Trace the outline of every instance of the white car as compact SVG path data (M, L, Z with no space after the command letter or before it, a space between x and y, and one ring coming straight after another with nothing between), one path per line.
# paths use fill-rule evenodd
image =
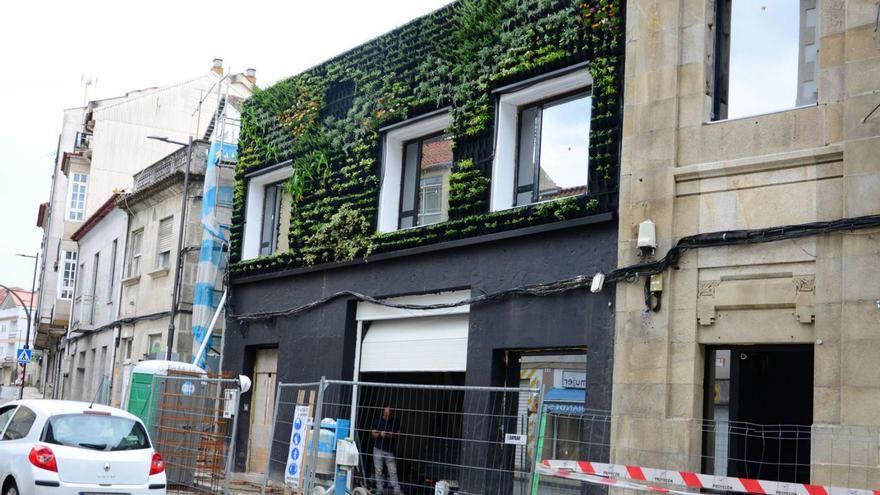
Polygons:
M120 409L80 402L47 400L20 400L0 406L0 495L101 495L105 494L166 495L166 479L164 462L153 447L146 429L139 418Z

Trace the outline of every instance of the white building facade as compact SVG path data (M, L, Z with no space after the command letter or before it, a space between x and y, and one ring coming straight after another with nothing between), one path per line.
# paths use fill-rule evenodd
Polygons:
M59 396L55 381L64 373L62 362L53 358L76 320L77 325L84 324L80 316L71 314L78 272L88 260L82 259L72 235L117 191L131 190L135 173L172 152L178 146L148 138L158 136L184 142L191 136L195 138L210 134L219 101L219 83L223 78L222 60L215 60L214 68L206 74L174 85L131 92L121 97L90 102L86 107L66 111L53 176L50 201L40 206L38 225L44 229L42 248L44 258L38 284L43 289L38 306L38 326L37 347L50 349L47 396ZM227 77L229 94L241 98L247 97L255 86L252 73L248 76L238 74Z
M87 400L107 404L114 384L114 360L119 329L117 322L120 304L120 280L125 249L127 218L126 213L115 205L119 194L113 194L71 237L78 245L78 273L72 306L70 330L67 336L63 363L62 382L63 398L73 400Z
M17 350L23 348L27 339L28 315L29 308L21 304L17 298L4 289L0 289L0 386L13 386L20 382L20 367L17 362ZM40 379L40 364L36 361L27 367L25 384L29 386L38 384ZM23 289L12 288L19 297L27 304L31 304L32 293Z

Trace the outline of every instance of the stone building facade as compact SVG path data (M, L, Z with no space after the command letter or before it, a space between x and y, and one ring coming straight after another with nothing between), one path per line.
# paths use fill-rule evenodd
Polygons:
M880 273L880 235L872 230L819 235L770 243L691 250L650 289L659 289L660 310L647 312L642 282L617 286L613 400L612 461L741 476L745 463L730 462L743 452L718 452L724 435L707 434L705 425L741 421L799 425L812 441L791 462L805 468L781 474L758 472L764 478L870 488L880 484L880 469L836 451L832 467L830 445L844 446L856 436L865 440L859 447L876 453L880 397L878 277ZM733 45L723 54L724 36L737 37L737 18L748 3L734 1L732 22L719 21L719 9L731 8L724 0L629 2L627 14L624 129L622 149L619 267L641 261L636 244L638 225L647 219L656 223L658 259L683 236L735 229L753 229L880 214L880 44L876 30L878 2L866 1L769 2L756 15L768 15L789 2L802 18L793 20L800 43L817 42L818 101L791 100L789 109L730 119L716 118L718 77L728 78L732 106L734 83L750 87L757 99L774 81L767 73L736 74L733 59L743 54ZM804 89L804 49L792 51L800 80L791 79L792 88ZM753 29L748 36L762 38L762 30ZM787 446L774 446L784 458Z

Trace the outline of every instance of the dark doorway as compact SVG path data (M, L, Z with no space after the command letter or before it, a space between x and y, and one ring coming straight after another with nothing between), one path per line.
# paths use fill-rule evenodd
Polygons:
M462 475L459 471L462 443L465 394L462 390L430 387L461 387L465 385L465 372L367 372L360 375L361 382L399 384L408 384L403 388L384 387L380 385L360 385L358 391L358 415L356 431L358 443L362 449L365 472L371 477L363 482L364 486L374 486L374 465L373 448L376 440L371 437L371 431L375 428L384 408L391 408L401 433L395 444L397 475L404 494L430 494L437 480L461 479Z
M707 435L707 457L712 461L708 467L714 474L777 481L808 483L810 476L810 432L813 408L813 346L784 345L780 346L741 346L709 349L707 372L707 405L706 418L714 420L714 428Z

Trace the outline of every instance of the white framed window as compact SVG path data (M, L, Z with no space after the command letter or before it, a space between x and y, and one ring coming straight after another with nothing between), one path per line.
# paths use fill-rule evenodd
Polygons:
M72 299L75 283L77 268L77 253L73 251L62 251L61 278L60 276L59 299Z
M71 181L68 206L68 220L73 221L83 221L85 216L85 209L88 181L88 174L80 172L74 172L71 177Z
M130 278L140 275L140 261L142 254L141 250L142 248L143 229L142 229L131 232L129 256L127 266L126 276Z
M444 221L448 218L448 200L449 178L452 168L452 140L443 132L451 125L451 117L447 111L438 114L412 119L386 129L383 142L382 175L378 220L378 231L386 232Z
M453 165L452 144L451 136L442 134L420 137L404 143L400 198L400 204L398 228L406 228L427 225L448 220L448 202L449 180Z
M288 179L293 173L292 167L287 163L283 163L247 177L247 190L244 232L242 246L242 260L252 259L262 255L274 253L275 249L267 250L263 248L265 232L271 243L271 232L278 231L283 214L281 210L283 201L281 201L282 191L277 185ZM274 214L268 228L266 215L268 205ZM275 196L267 202L267 193Z
M160 220L158 228L157 241L156 269L169 269L171 261L171 253L173 229L173 215Z
M522 88L500 93L498 104L495 150L493 165L490 202L492 211L587 193L589 170L588 152L592 98L590 93L592 79L587 70L579 68L563 75L531 84Z
M277 248L280 222L281 210L284 182L278 182L264 186L264 196L262 212L262 222L260 236L260 256L267 256L273 254Z

